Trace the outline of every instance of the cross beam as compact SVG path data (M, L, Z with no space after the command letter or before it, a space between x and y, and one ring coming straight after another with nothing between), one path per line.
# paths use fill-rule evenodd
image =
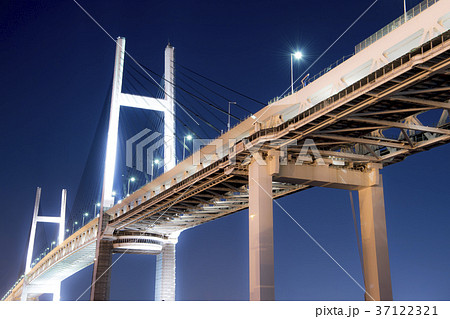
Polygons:
M415 98L400 96L393 96L388 99L395 101L407 102L408 103L427 106L441 108L449 110L450 108L450 103L446 102L442 102L430 100Z
M175 166L176 153L175 152L175 119L174 114L175 110L174 105L174 48L169 44L165 50L165 98L161 99L129 94L122 92L122 85L125 51L125 38L119 37L117 41L111 101L107 143L104 174L102 202L103 208L108 208L114 205L113 191L119 123L120 107L122 106L164 112L164 137L160 144L164 144L164 166L166 172Z
M296 165L292 162L287 165L279 165L279 171L272 176L274 181L306 185L320 187L335 188L339 189L356 190L373 186L379 184L378 175L379 177L378 170L381 167L376 164L371 164L371 167L376 168L366 172L362 172L358 170L330 167L327 165Z
M435 133L446 135L450 135L450 130L431 127L422 125L407 123L394 122L383 120L371 119L356 117L348 117L347 120L360 122L367 123L383 125L391 127L401 128L410 130L414 130L426 132Z

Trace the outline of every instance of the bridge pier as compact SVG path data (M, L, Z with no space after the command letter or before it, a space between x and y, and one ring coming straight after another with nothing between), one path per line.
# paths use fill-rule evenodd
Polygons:
M388 301L393 300L390 271L385 214L383 187L381 175L379 175L379 184L359 190L359 196L361 231L363 257L365 289L366 289L365 300Z
M271 300L275 300L274 277L274 256L273 233L273 210L272 187L272 177L269 173L269 165L260 165L256 160L252 160L249 166L249 281L250 301Z
M102 213L99 224L96 253L96 257L94 260L94 265L90 299L92 301L109 301L110 293L111 267L112 263L113 245L112 241L106 240L101 238L102 232L105 228L110 218L108 214Z
M155 301L175 301L176 273L176 246L177 238L169 242L164 243L161 253L157 255L156 260L155 292Z
M112 262L113 242L105 240L100 240L98 247L97 257L94 263L93 277L91 289L91 294L90 301L108 301L110 297L110 291L111 269Z
M365 300L373 300L377 301L388 300L393 300L390 272L386 225L382 177L379 171L383 165L376 163L368 163L364 171L329 166L326 162L322 164L306 165L297 165L293 163L277 166L272 170L274 181L322 187L352 190L357 190L359 194L359 199L362 243L365 292ZM268 167L274 167L270 161ZM248 172L251 174L251 167Z

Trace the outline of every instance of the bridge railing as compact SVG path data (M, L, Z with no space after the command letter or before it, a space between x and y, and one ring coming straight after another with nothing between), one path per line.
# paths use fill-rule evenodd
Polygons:
M19 277L19 278L10 289L11 290L8 290L2 298L1 301L4 301L14 290L21 282L25 276L24 274Z
M56 247L43 258L30 272L27 276L28 281L31 282L48 269L55 263L63 259L70 254L96 239L97 238L98 224L98 218L95 218L90 222L69 237L60 245Z
M251 141L269 134L275 134L288 128L289 126L299 122L333 104L347 97L356 91L365 87L378 79L389 75L395 70L412 60L416 55L422 55L427 52L440 45L444 45L448 41L450 41L450 29L440 35L425 43L416 49L387 64L380 69L368 75L334 95L326 99L276 127L263 129L249 136L248 140Z
M290 126L303 120L310 116L343 99L379 79L390 74L395 70L412 60L414 56L423 54L435 47L442 44L450 39L450 31L448 31L425 43L420 47L389 63L380 69L364 77L338 93L326 99L292 118L277 126L262 129L248 136L248 141L251 142L261 137L279 133ZM148 189L138 194L131 195L130 202L122 205L115 205L108 213L116 218L123 215L141 203L150 199L156 201L165 195L166 188L161 188L159 191L149 192ZM224 152L223 157L210 165L186 178L180 178L181 180L174 184L164 184L170 186L180 187L187 183L191 182L202 174L228 160L228 155Z
M425 0L411 9L406 12L406 17L404 14L367 38L363 41L359 43L355 46L355 54L366 48L403 24L407 21L416 16L435 3L440 0Z
M344 62L348 59L352 57L354 54L350 54L343 57L322 70L318 73L311 77L308 76L301 84L300 86L295 87L294 91L293 93L289 91L289 92L282 96L279 96L274 98L267 103L270 104L282 99L292 94L297 92L303 88L310 84L336 67Z
M91 243L97 239L98 223L98 218L95 218L75 232L70 236L64 240L64 242L47 253L44 257L40 258L38 262L33 264L33 268L26 274L22 275L4 296L1 300L8 300L8 298L16 298L20 290L24 283L29 283L38 278L42 274L44 273L54 265L76 251Z
M336 67L348 59L362 50L366 48L386 35L396 29L407 21L416 16L425 10L432 5L440 0L425 0L411 9L406 12L406 21L404 14L367 38L355 46L355 53L345 56L333 63L329 66L318 73L311 77L306 78L302 84L294 89L294 93L298 91L316 80ZM269 101L268 104L270 104L280 100L292 94L290 91L284 95L276 97Z

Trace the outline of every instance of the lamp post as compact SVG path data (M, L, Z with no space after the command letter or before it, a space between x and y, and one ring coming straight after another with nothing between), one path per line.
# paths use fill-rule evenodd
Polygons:
M154 172L154 164L157 164L155 165L159 164L159 159L155 159L152 163L152 176L151 180L153 180Z
M78 225L78 223L76 220L73 224L72 231L72 235L74 233L74 229L75 225Z
M130 182L134 182L135 180L134 176L133 178L132 176L129 180L128 178L128 185L127 192L127 196L129 196Z
M99 209L101 205L99 202L95 204L94 207L94 215L92 216L96 216L96 207L99 207ZM113 196L115 196L114 191L112 195Z
M83 215L82 225L84 226L84 223L85 217L88 217L89 213L87 212L86 211Z
M302 53L299 51L298 51L294 53L291 53L291 91L292 95L294 93L293 82L293 56L296 60L300 60L302 57Z
M236 102L228 102L229 106L228 104L228 118L227 129L230 130L230 113L231 115L230 110L230 105L232 104L236 104Z
M189 134L183 138L183 161L185 158L185 154L186 144L185 142L186 140L191 141L192 139L192 135Z
M54 240L51 244L51 249L52 251L53 247L56 243Z

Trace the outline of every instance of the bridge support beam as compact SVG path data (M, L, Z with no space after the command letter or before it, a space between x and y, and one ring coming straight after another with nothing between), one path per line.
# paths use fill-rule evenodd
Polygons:
M110 294L111 267L112 261L113 242L105 240L100 240L98 247L97 257L94 263L93 277L91 289L91 294L90 301L105 301L109 300Z
M108 214L102 213L99 220L99 225L97 242L96 249L96 256L94 260L94 265L91 289L90 300L93 301L105 301L109 300L110 294L111 267L112 263L113 243L102 238L102 232L105 228L110 218Z
M383 187L381 175L379 175L379 184L359 190L359 197L362 243L364 270L364 277L366 293L365 294L365 300L387 301L393 300L390 271L385 214Z
M272 177L269 173L269 165L260 165L257 161L253 160L249 167L249 280L250 300L275 300L274 277L274 256L273 233L273 210L272 187Z
M375 163L369 163L365 171L354 170L346 168L332 167L325 165L297 165L292 163L273 168L273 181L284 182L323 187L353 190L358 190L359 194L360 213L365 287L365 300L393 300L390 272L387 237L383 189L382 177L379 171L383 165ZM272 167L270 160L268 167Z
M165 243L160 254L157 255L156 266L155 295L155 301L175 301L176 273L176 241L172 242Z

